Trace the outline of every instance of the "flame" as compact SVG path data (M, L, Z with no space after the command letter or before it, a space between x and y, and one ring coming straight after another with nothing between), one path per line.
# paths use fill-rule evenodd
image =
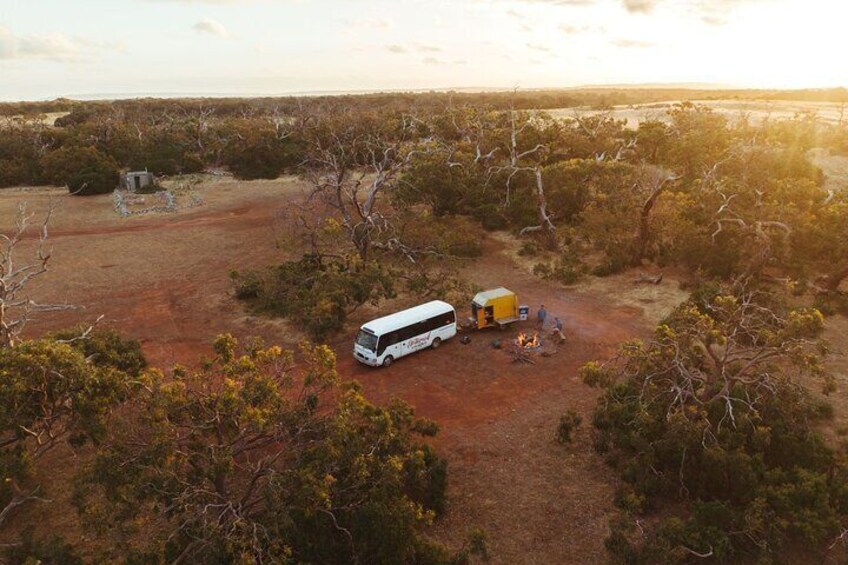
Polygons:
M539 338L538 333L534 333L531 338L527 333L522 332L517 335L516 343L521 347L529 349L533 349L538 348L541 344Z

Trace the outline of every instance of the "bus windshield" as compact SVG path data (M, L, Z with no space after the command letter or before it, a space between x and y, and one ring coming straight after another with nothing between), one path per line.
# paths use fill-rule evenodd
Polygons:
M356 340L356 344L370 351L376 351L378 337L370 333L361 330L357 336Z

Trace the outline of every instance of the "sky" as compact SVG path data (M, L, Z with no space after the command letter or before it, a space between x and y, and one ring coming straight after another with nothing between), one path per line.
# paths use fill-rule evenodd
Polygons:
M266 95L315 92L479 88L541 88L607 84L686 83L759 88L808 88L848 86L848 64L841 60L848 49L848 2L841 0L0 0L0 100L43 100L62 96L99 97L142 95Z

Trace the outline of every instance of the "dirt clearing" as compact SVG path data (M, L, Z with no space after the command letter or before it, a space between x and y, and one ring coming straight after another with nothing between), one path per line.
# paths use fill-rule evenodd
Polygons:
M443 430L435 442L450 464L449 511L432 528L431 535L458 547L472 527L485 529L493 563L555 563L598 562L606 559L603 546L615 480L600 458L592 452L587 428L596 393L578 381L577 368L588 360L605 357L623 340L648 333L655 322L686 297L671 278L656 286L633 285L634 272L587 283L568 289L542 281L517 264L504 238L489 237L485 243L483 256L464 267L464 276L481 288L508 286L534 313L541 303L563 320L568 341L549 356L533 355L534 364L513 363L506 351L492 348L492 340L512 340L519 329L532 329L530 322L503 332L476 332L467 346L453 339L437 351L426 351L400 360L388 369L370 369L355 362L350 354L355 327L376 313L363 311L334 342L342 375L362 382L369 397L381 402L395 396L412 403L420 415L436 420ZM33 210L43 209L52 198L59 206L50 231L54 257L50 273L31 289L44 302L68 303L85 308L37 319L27 330L32 335L105 316L106 324L140 340L152 365L191 364L207 353L213 336L226 330L240 337L259 335L269 342L292 346L303 337L283 322L250 315L232 297L229 270L261 267L286 257L275 241L276 217L304 188L295 178L246 183L223 178L198 186L205 205L175 212L120 219L109 195L78 198L57 190L0 191L0 220L10 226L17 204L26 199ZM25 519L34 522L47 519L74 543L80 534L72 510L59 502L32 512ZM558 417L569 408L583 415L584 425L572 447L560 447L553 439ZM467 304L455 304L460 318L469 315Z

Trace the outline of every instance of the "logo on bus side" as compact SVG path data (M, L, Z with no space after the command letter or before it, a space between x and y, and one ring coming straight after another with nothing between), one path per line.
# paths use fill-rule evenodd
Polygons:
M429 337L430 333L428 333L418 337L410 339L408 342L408 347L417 347L425 344L429 341Z

